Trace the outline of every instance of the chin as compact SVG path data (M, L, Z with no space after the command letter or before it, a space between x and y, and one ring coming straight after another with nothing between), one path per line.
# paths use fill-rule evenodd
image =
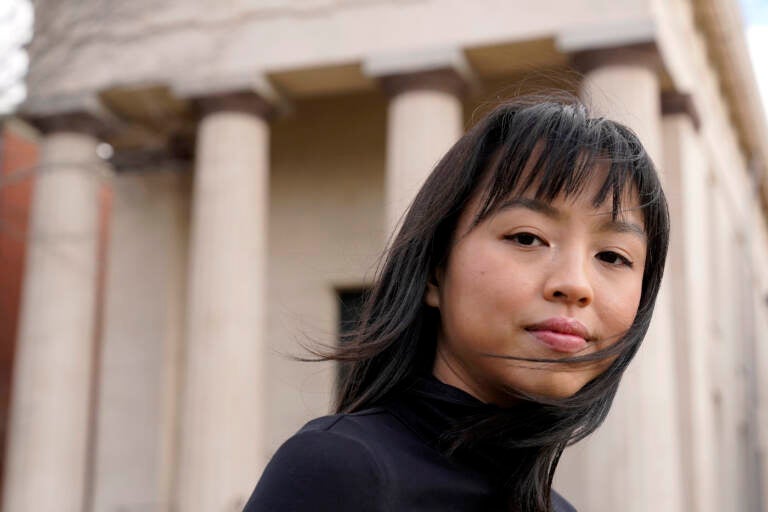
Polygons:
M573 373L565 373L567 374L552 375L547 379L541 379L532 386L524 386L519 389L535 397L539 397L547 399L563 399L570 398L583 388L590 380Z

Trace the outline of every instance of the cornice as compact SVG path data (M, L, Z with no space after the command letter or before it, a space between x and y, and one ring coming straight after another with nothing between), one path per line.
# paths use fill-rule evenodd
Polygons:
M743 24L737 2L733 0L692 0L696 24L703 34L709 56L713 65L717 70L724 96L732 111L741 143L746 153L747 164L757 173L757 184L761 198L763 210L768 219L768 124L761 100L747 47Z

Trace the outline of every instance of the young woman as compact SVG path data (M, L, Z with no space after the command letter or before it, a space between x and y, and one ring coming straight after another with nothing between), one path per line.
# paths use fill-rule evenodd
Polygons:
M414 200L388 252L353 337L325 358L340 360L348 369L339 390L336 414L311 421L276 452L246 506L245 511L504 511L527 512L575 510L550 487L562 449L592 433L606 417L623 373L647 332L664 267L669 231L666 201L652 162L637 137L628 128L607 119L589 117L586 108L575 99L528 97L502 104L473 127L442 158Z

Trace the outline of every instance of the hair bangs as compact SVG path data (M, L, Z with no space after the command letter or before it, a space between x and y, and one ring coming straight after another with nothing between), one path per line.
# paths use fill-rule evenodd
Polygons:
M487 170L483 198L475 223L479 223L490 215L509 199L530 192L535 198L549 202L560 196L567 198L579 196L600 166L608 166L608 171L601 186L592 201L596 208L610 198L612 219L618 218L624 210L626 200L635 192L642 210L660 198L659 183L650 176L654 171L648 155L631 132L611 121L601 118L589 118L584 106L551 103L529 106L508 114L509 119L501 125L499 146Z

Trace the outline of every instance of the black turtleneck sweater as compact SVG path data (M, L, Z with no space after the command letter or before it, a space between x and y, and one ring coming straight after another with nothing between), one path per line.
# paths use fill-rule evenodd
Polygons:
M269 463L243 512L442 512L503 511L501 491L486 475L443 454L437 443L438 438L451 424L452 419L470 409L489 407L470 395L431 376L418 379L409 390L386 404L355 413L326 416L311 421L281 446ZM553 490L552 503L554 512L575 512L574 508Z

